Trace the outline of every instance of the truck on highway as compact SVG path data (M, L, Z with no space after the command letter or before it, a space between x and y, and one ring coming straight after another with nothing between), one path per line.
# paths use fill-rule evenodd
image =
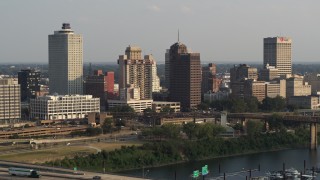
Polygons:
M41 176L38 172L38 171L31 169L26 168L22 168L10 167L9 169L8 167L9 174L13 176L25 176L33 178L39 178Z

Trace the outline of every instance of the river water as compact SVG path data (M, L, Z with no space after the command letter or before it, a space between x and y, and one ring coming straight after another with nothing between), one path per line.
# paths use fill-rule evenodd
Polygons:
M217 179L220 175L220 179L223 179L224 172L226 175L226 180L245 180L247 175L249 178L249 169L258 169L260 163L260 171L252 171L252 176L258 176L265 175L266 172L271 171L278 171L283 169L283 163L286 169L291 168L296 168L300 173L304 168L304 160L306 163L306 168L316 167L320 167L320 149L320 145L316 151L311 151L307 148L299 149L285 150L270 152L265 152L253 154L229 157L220 158L201 161L183 163L154 168L145 168L138 170L133 170L120 173L123 174L143 177L143 173L146 178L162 180L175 180L175 176L177 180L185 180L192 179L190 176L194 170L201 170L201 166L207 165L210 172L204 179ZM320 174L319 176L315 179L320 179ZM220 174L219 171L219 163L220 165ZM242 173L234 173L242 171ZM201 177L197 179L202 179Z

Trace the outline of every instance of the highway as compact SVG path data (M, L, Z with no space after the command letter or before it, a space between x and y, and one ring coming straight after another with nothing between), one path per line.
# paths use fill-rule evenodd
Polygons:
M0 180L5 180L26 179L26 177L24 177L12 176L8 174L8 168L6 167L17 167L33 169L37 169L41 175L40 179L50 180L51 179L58 179L56 180L65 179L72 179L87 180L91 179L95 176L100 176L102 180L141 180L142 178L133 177L129 177L111 174L106 174L90 172L79 171L78 173L81 173L85 175L77 175L73 174L74 171L72 170L60 168L56 168L40 166L36 165L17 163L11 162L0 161ZM52 172L55 171L57 172Z

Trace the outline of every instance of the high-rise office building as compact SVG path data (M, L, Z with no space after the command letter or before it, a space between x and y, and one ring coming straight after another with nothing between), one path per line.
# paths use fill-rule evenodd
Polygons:
M267 66L268 63L270 66L274 66L277 70L278 68L278 73L280 76L284 76L287 74L292 74L292 48L291 46L292 42L291 38L287 37L267 37L269 38L264 38L264 66Z
M140 88L140 99L152 99L152 94L153 90L157 92L160 87L160 82L156 70L156 63L152 55L146 55L142 59L142 52L140 47L134 46L130 46L126 48L125 55L120 55L118 60L119 68L119 90L123 89L133 85L134 88Z
M30 99L31 98L35 98L38 92L39 94L40 90L40 72L35 70L27 69L25 69L18 72L18 83L20 84L21 90L21 101L25 101Z
M181 111L190 111L194 108L201 103L201 72L200 53L189 52L187 48L183 43L177 42L170 47L169 54L169 68L168 73L166 78L170 79L169 86L169 100L175 102L181 102Z
M206 66L202 67L202 94L207 93L209 91L213 92L217 92L219 89L219 85L220 81L217 79L216 74L216 65L212 63L209 63L208 66Z
M20 86L17 81L12 78L7 78L5 79L0 79L0 123L8 123L16 121L14 120L19 120L21 116L21 107L20 90Z
M48 37L49 43L49 88L50 94L57 93L61 95L74 94L83 94L83 39L81 34L75 34L68 23L63 23L61 30L56 31Z

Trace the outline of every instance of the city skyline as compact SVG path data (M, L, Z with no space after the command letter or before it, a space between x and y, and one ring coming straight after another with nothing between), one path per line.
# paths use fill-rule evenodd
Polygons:
M143 51L147 54L153 54L160 65L164 63L166 47L177 41L177 32L180 28L180 41L193 47L193 50L202 54L201 62L225 62L229 63L256 62L263 63L263 37L287 36L293 38L292 57L293 63L304 62L317 62L320 54L317 50L316 41L320 38L318 34L320 27L314 23L320 14L317 9L320 2L314 1L303 2L299 1L274 1L260 2L249 0L244 2L236 1L225 2L205 0L200 3L196 1L176 1L168 3L168 1L111 1L62 1L33 1L23 2L13 0L1 3L0 11L2 26L11 29L0 35L1 40L0 47L0 62L25 62L46 63L48 58L46 35L62 23L71 23L75 29L84 36L84 62L98 62L115 63L118 55L122 52L122 48L131 45L138 45L144 47Z

